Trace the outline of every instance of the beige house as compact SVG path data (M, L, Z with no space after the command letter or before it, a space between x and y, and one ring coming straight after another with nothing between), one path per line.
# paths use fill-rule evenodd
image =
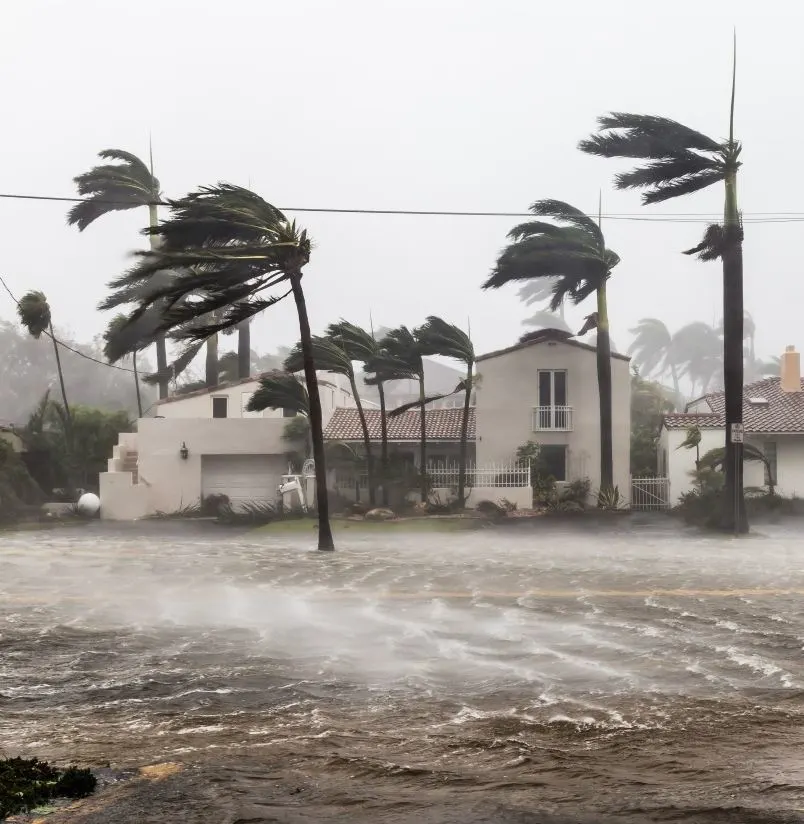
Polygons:
M101 518L113 520L132 520L160 512L171 513L199 503L202 498L215 494L225 494L234 505L252 501L273 501L282 475L288 471L287 453L289 449L282 436L287 420L295 414L288 410L246 411L248 400L258 387L259 376L171 398L156 403L154 417L138 419L136 432L121 434L106 472L100 475ZM325 426L337 407L354 406L354 400L342 377L328 373L319 373L321 403Z
M477 368L480 379L476 394L476 457L478 466L511 462L519 446L533 440L540 445L540 456L553 476L560 482L588 478L594 492L600 485L600 443L599 400L595 348L572 337L568 332L546 328L528 335L516 345L478 357ZM626 501L630 494L630 386L629 357L612 352L613 442L614 481Z
M767 465L760 461L746 461L744 467L744 484L746 488L767 486L771 480L780 495L804 497L804 383L801 378L800 354L790 345L781 357L781 377L764 379L745 386L743 393L743 422L745 443L753 446L765 454ZM658 475L668 477L670 504L674 505L682 494L694 489L693 472L695 468L696 449L680 448L690 428L697 427L701 435L698 453L702 456L712 449L725 447L725 401L723 391L708 394L688 404L685 412L664 415L658 443Z

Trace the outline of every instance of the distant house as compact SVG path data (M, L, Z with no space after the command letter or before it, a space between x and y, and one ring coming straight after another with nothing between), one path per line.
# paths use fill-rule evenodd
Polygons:
M168 513L197 504L203 497L225 494L233 504L255 501L273 501L282 475L288 471L288 444L281 439L286 423L295 414L290 410L246 411L248 401L258 387L259 376L161 400L156 404L154 417L139 419L136 432L121 434L107 471L100 475L101 516L107 519L131 520L161 511ZM336 408L354 406L354 400L342 376L319 372L320 393L324 423L328 423Z
M478 465L511 461L518 447L531 440L540 444L540 456L547 470L560 482L588 478L594 491L600 485L600 433L596 349L562 330L544 329L525 336L518 344L478 357L477 370L481 378L477 389L476 412L476 456ZM630 491L630 390L629 357L611 352L613 398L613 447L614 481L626 499Z
M14 452L19 453L25 451L24 443L20 436L17 433L12 425L4 423L0 423L0 439L10 444Z
M746 385L743 392L743 419L745 443L754 446L765 455L768 466L758 461L747 461L744 467L744 487L765 487L772 478L779 494L804 496L804 384L801 379L800 354L790 345L781 357L781 377L771 377ZM664 415L658 445L658 473L669 478L671 501L676 502L680 495L694 488L692 473L695 469L696 450L681 448L690 428L697 427L701 433L700 456L713 449L725 447L725 401L723 392L713 392L688 404L685 412Z

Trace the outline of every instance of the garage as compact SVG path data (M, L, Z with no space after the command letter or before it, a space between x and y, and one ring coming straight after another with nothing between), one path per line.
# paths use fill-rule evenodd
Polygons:
M222 494L227 496L234 507L251 502L275 502L277 498L277 488L286 469L286 458L278 455L203 455L202 460L202 497Z

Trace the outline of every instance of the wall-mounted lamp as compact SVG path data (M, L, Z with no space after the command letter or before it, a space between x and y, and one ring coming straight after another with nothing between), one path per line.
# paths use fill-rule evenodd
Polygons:
M180 458L183 460L187 460L189 455L189 451L187 447L185 442L183 442L179 451Z

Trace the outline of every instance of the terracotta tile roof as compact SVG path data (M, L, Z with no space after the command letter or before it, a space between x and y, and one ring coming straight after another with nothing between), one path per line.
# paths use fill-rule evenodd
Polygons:
M743 419L745 433L804 434L804 379L801 383L801 391L792 393L781 391L779 377L771 377L745 386L743 392ZM725 425L725 400L723 391L703 396L713 413L676 413L663 416L663 423L668 428L684 428L694 425L705 427L721 427ZM768 403L751 403L751 399L764 398Z
M529 333L525 338L516 344L506 348L481 355L476 358L478 362L496 357L546 342L558 342L596 353L596 347L573 339L574 336L570 333L562 330L548 328ZM632 360L629 356L611 351L611 358L628 361Z
M428 440L439 441L458 441L460 438L463 409L431 409L426 411L425 416L426 433ZM324 438L328 440L362 441L363 435L357 410L352 408L337 408L324 431ZM414 410L406 412L396 417L388 418L387 424L389 441L418 441L420 437L420 413ZM370 437L372 441L381 439L381 415L379 410L365 410ZM475 409L470 408L468 435L470 441L475 440Z

